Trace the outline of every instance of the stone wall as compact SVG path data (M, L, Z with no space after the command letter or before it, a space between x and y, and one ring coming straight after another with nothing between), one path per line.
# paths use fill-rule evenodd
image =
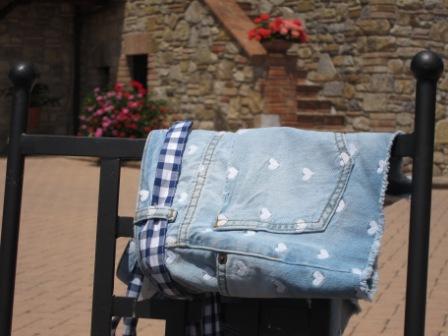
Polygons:
M167 99L173 112L166 117L166 126L174 119L193 118L197 128L234 130L238 128L262 126L264 113L276 104L277 92L266 90L266 78L271 78L264 65L250 58L202 0L115 0L101 10L83 16L81 74L82 97L104 81L104 69L109 68L108 83L130 80L129 56L146 53L148 60L148 88L157 95ZM425 48L435 50L446 59L448 52L448 2L433 0L420 1L362 0L336 1L316 0L236 0L250 16L264 12L291 17L300 17L305 23L311 38L309 44L292 46L288 55L297 57L297 71L307 80L315 83L320 98L331 102L333 116L343 116L346 131L390 131L398 129L408 132L412 130L415 82L409 68L412 55ZM32 61L40 68L42 81L48 83L52 94L63 97L61 108L45 108L40 131L48 133L65 133L71 130L73 47L73 8L70 4L51 1L19 6L0 22L0 88L9 85L6 74L13 61L20 58ZM437 140L435 158L435 173L448 175L448 76L444 75L440 82L437 100ZM9 115L10 101L0 97L0 142L5 140ZM270 91L275 100L266 99ZM294 111L285 118L295 118Z
M136 33L145 31L150 33L151 40L148 46L149 71L148 86L158 95L167 99L175 113L167 117L167 124L173 119L191 118L197 121L195 127L210 129L236 129L242 127L254 127L257 123L257 116L264 110L260 87L260 77L239 45L235 42L201 1L177 0L166 1L156 0L145 1L141 0L128 0L126 6L123 44ZM127 66L123 60L121 67ZM122 74L125 70L120 69Z
M7 77L9 69L15 62L23 60L35 64L40 74L40 82L48 84L51 96L61 97L61 103L59 107L47 107L43 108L38 132L66 134L72 127L72 89L73 75L72 71L73 39L73 9L72 4L40 1L25 5L20 5L0 20L0 90L9 87L11 83ZM11 109L11 99L7 97L0 97L0 148L5 145L9 129L9 124Z
M290 17L300 17L305 23L311 38L310 43L292 47L288 54L298 56L297 67L299 71L306 71L308 80L321 85L320 97L330 100L333 106L332 112L345 115L345 131L391 131L397 129L409 132L413 127L413 116L415 81L409 70L411 58L419 51L426 48L436 51L446 58L448 49L445 45L448 40L448 7L446 1L393 1L389 0L349 1L237 0L251 17L263 12ZM262 86L265 73L247 57L242 49L201 1L172 0L168 1L153 0L147 1L127 0L124 28L124 39L136 32L150 32L151 41L148 51L150 72L149 83L153 90L168 99L175 113L168 120L188 117L197 120L196 126L201 128L232 129L259 125L259 118L265 109ZM446 132L448 78L445 74L441 81L437 102L438 139L435 156L435 174L448 174L448 152ZM123 70L127 65L123 60L120 64Z

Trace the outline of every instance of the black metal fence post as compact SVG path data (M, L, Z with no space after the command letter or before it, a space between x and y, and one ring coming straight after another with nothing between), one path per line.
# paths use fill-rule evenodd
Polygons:
M101 161L100 180L96 238L95 261L92 307L91 332L91 336L110 335L113 298L115 261L117 230L119 193L120 183L120 159L104 158Z
M24 165L24 157L21 151L21 134L26 130L26 123L29 93L34 81L37 77L34 68L30 65L22 63L15 66L10 72L9 77L14 85L13 112L11 116L10 130L4 200L2 229L0 251L0 336L7 336L11 334L12 316L17 255L22 189Z
M434 143L435 109L437 81L443 72L443 60L436 54L429 51L422 51L413 58L411 68L417 80L415 115L415 149L413 159L413 169L412 180L413 184L411 206L411 213L409 241L406 297L405 336L423 336L425 329L425 314L428 259L431 200L432 172Z

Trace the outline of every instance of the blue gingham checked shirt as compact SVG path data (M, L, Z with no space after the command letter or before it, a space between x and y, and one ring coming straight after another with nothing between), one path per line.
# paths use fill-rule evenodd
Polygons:
M150 219L144 222L138 237L139 249L142 270L137 265L134 270L133 278L128 285L127 296L137 299L140 294L144 277L148 277L157 287L161 293L173 298L181 298L182 295L171 278L165 264L165 243L168 221L164 219ZM167 132L159 157L153 190L151 205L156 206L172 206L173 200L180 173L182 157L192 123L191 121L181 121L173 124ZM204 302L201 322L191 321L186 327L186 336L217 336L221 335L219 304L218 294L209 294ZM125 317L124 322L125 331L122 336L136 336L137 319L133 317ZM114 336L120 319L115 316L112 320L111 336Z

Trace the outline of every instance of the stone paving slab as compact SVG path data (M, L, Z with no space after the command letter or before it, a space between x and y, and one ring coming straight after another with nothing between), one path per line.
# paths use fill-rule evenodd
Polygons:
M32 335L89 335L97 206L99 169L92 161L69 158L44 158L31 158L26 161L26 171L24 187L13 326L13 335L23 336ZM373 302L362 302L363 311L351 320L344 335L386 335L390 336L403 335L404 307L409 210L409 201L403 200L387 208L386 213L387 223L379 261L380 273L379 290ZM433 190L432 226L430 249L430 268L428 282L427 336L448 336L448 190ZM135 168L125 167L122 172L119 214L133 216L139 170ZM141 320L139 324L140 335L163 336L164 322L155 320ZM6 160L0 159L0 199L3 199ZM122 295L125 287L116 281L116 293ZM122 238L118 242L118 255L122 250L126 241Z

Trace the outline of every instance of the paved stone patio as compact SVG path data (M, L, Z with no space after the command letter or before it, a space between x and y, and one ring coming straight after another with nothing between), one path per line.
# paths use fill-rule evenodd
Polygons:
M68 335L72 336L89 335L96 217L99 169L92 161L69 158L44 158L28 158L26 165L19 247L13 327L13 336L44 335ZM380 260L380 279L379 290L373 303L362 302L363 311L352 319L344 335L360 336L365 335L403 335L404 306L407 248L409 211L409 202L404 200L386 208L386 227ZM427 336L448 336L448 190L433 190L433 203L430 254L430 267L428 283ZM139 169L126 167L122 171L120 203L120 215L133 215ZM163 335L164 322L155 320L141 320L139 324L140 335ZM6 160L0 159L0 199L3 199ZM116 294L124 294L124 287L116 281ZM126 240L119 240L118 245L118 255L122 250Z

